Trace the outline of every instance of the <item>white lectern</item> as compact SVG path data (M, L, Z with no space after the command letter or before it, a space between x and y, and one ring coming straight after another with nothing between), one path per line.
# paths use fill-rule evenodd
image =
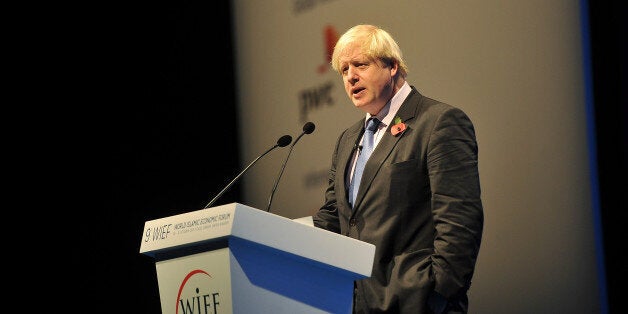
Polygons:
M150 256L155 260L162 312L177 314L268 313L351 313L354 280L370 277L375 250L374 245L294 221L290 219L237 203L232 203L178 215L146 221L141 242L140 253Z

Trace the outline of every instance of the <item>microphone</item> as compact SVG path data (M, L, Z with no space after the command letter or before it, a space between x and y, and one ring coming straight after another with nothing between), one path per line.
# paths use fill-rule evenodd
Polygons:
M262 157L268 153L272 150L278 147L284 147L288 145L292 142L292 137L289 135L284 135L278 139L277 143L255 159L241 172L206 205L202 208L204 209L208 208L221 196L245 173L248 169Z
M315 124L311 122L307 122L303 127L303 131L296 139L292 144L290 148L289 152L284 161L281 168L270 195L266 211L269 212L274 194L277 188L280 179L283 173L293 148L303 135L312 133L315 129Z
M358 153L361 153L362 147L362 145L360 145L360 142L365 132L365 128L362 128L360 132L360 133L356 139L356 140L353 147L353 152L355 152L355 150L358 150Z

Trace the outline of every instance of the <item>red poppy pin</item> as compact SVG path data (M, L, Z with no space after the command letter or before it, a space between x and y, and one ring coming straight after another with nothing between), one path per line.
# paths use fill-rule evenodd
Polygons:
M401 118L397 116L397 117L394 118L392 127L391 128L391 133L393 136L397 136L399 134L404 132L406 128L405 122L404 124L401 119Z

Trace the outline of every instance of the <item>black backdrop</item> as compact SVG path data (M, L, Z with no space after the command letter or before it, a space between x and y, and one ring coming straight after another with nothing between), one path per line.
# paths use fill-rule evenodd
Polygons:
M154 261L138 253L144 221L201 208L242 170L238 150L238 132L236 104L237 89L235 79L230 6L228 1L158 1L123 5L110 12L109 22L98 26L100 60L93 60L98 90L91 98L97 100L89 119L92 132L89 168L85 169L87 191L84 207L89 209L89 223L83 223L82 238L74 248L71 263L80 300L90 300L86 313L161 313ZM626 12L624 4L604 5L597 1L590 8L592 54L593 60L600 187L610 310L616 309L621 299L619 288L626 276L625 248L619 228L627 206L622 200L626 194L627 119L626 64L627 51L621 45L626 33ZM235 184L214 205L241 201L239 185Z
M228 1L131 1L113 8L105 8L92 35L97 37L93 64L94 90L85 106L87 128L90 132L86 165L83 186L85 202L76 217L89 217L81 222L82 237L73 251L74 283L79 295L79 313L161 313L155 265L151 259L139 253L140 241L145 221L203 208L216 195L242 170L238 150L238 133L230 9ZM239 184L234 184L213 206L241 200Z
M628 261L625 231L628 188L626 181L628 177L628 81L627 77L628 63L628 51L624 37L628 30L628 10L625 1L615 1L606 4L599 1L589 1L589 13L591 36L591 62L593 73L594 112L596 128L597 156L601 218L604 244L607 291L610 313L617 313L625 306L621 306L627 278Z

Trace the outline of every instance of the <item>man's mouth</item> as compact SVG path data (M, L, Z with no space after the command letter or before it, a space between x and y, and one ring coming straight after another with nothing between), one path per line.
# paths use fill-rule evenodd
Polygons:
M359 93L365 89L366 88L358 87L353 89L352 90L352 94L354 94L354 95Z

